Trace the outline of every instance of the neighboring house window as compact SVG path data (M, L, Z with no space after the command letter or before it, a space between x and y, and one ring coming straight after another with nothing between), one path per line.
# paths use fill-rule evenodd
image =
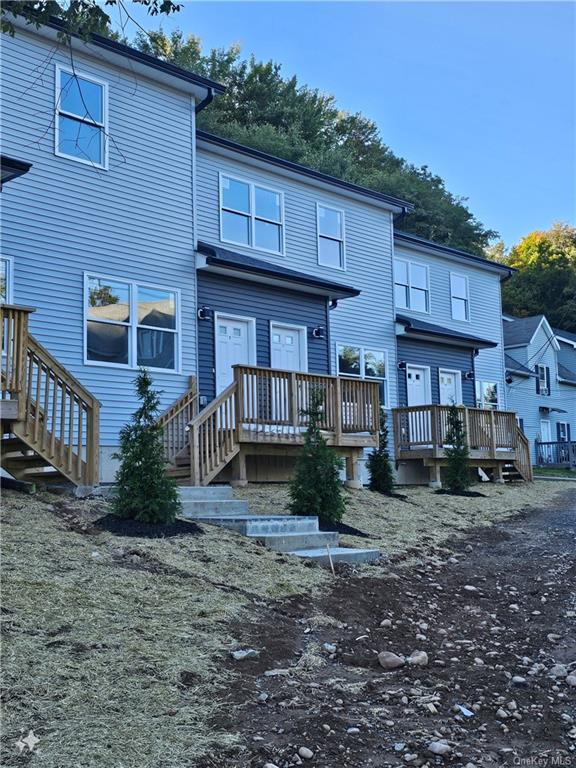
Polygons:
M518 426L522 433L525 434L524 424L524 420L522 417L518 417L518 415L516 418Z
M221 174L221 240L279 254L283 253L283 199L281 193L268 188Z
M536 392L541 395L550 396L550 370L548 366L539 364L534 368L537 374L536 385Z
M387 406L388 402L387 387L387 355L385 351L355 345L337 344L338 375L354 377L371 380L378 380L380 384L380 397L382 405Z
M498 387L497 383L476 380L476 405L478 408L491 409L498 409Z
M570 424L566 422L557 422L557 438L559 442L567 442L571 440L570 431Z
M452 273L450 276L451 296L451 302L452 318L458 320L469 321L469 304L468 281L467 277L457 274Z
M6 303L10 304L12 301L12 263L11 259L5 258L0 258L0 303Z
M56 72L56 115L55 148L56 154L101 168L106 168L107 116L107 84L84 74L57 67Z
M428 268L424 265L418 263L395 259L394 264L395 294L395 308L408 309L423 312L429 312L429 291Z
M178 369L179 333L179 297L177 291L110 278L86 275L86 362L134 368L141 366L149 368L174 371Z
M317 209L318 255L318 263L323 266L340 269L345 269L344 228L344 211L318 204Z

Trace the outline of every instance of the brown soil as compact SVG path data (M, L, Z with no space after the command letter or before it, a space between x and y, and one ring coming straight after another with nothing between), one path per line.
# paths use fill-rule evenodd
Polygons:
M283 768L298 763L298 748L308 747L315 757L302 763L319 768L339 768L506 763L520 765L526 758L539 758L539 765L576 766L576 689L548 675L553 664L563 663L576 673L576 547L576 495L571 490L550 510L520 514L511 522L477 531L452 543L453 554L447 558L446 549L429 555L420 566L410 570L393 561L387 574L339 573L330 592L308 599L296 598L262 604L251 622L233 629L243 646L261 650L259 660L227 663L239 676L229 688L222 716L214 725L243 734L244 748L200 765L261 768L268 762ZM392 672L381 669L376 655L384 650L407 656L414 650L426 651L430 663L421 667L406 665ZM450 754L440 758L427 751L429 742L444 738L452 748ZM337 645L335 655L323 648L324 642ZM522 676L526 683L512 683L512 676ZM392 628L380 627L384 619L392 620Z

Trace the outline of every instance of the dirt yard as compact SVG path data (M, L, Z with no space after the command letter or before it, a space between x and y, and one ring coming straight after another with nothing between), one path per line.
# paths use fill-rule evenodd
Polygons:
M332 573L264 549L231 532L203 525L200 535L155 540L116 537L93 528L92 522L109 511L103 501L4 493L2 509L2 639L3 704L2 765L56 768L263 768L266 762L281 767L298 764L327 767L480 763L482 754L498 762L534 752L576 758L569 745L576 745L574 697L563 673L551 679L553 663L576 663L574 576L574 493L563 483L543 482L529 486L481 488L487 498L465 499L436 495L425 489L409 489L406 501L383 499L365 491L351 493L346 522L370 534L371 540L349 537L349 545L380 547L392 556L388 563ZM246 488L254 511L278 512L287 500L283 488ZM389 651L406 656L416 649L428 653L427 666L405 665L388 672L378 664L378 652ZM431 741L445 738L451 751L443 758L426 751ZM260 652L256 660L234 661L229 651L250 647ZM15 744L31 730L39 741L33 754ZM527 509L549 507L551 511L528 513Z

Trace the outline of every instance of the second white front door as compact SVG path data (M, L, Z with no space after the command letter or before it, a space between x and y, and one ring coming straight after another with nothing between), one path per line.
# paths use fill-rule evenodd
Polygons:
M439 396L441 405L446 405L459 404L461 400L460 390L461 386L461 375L460 371L443 369L439 369Z
M216 315L216 338L215 342L216 350L216 393L218 394L233 382L233 364L256 365L255 352L255 321L232 316Z
M270 327L271 339L271 368L280 370L301 371L307 371L306 336L306 328L298 326L285 325L280 323L272 322Z

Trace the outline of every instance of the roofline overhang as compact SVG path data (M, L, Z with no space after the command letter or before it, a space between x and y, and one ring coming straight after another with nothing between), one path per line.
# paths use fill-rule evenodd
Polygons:
M498 346L498 343L474 337L460 336L453 336L445 329L439 327L435 330L412 327L410 319L397 316L395 319L397 336L408 336L409 338L426 341L434 341L446 345L459 346L470 349L493 348Z
M308 167L269 154L200 130L196 132L198 149L203 150L234 159L242 158L242 160L257 168L270 171L272 166L274 171L280 175L302 181L303 176L310 185L385 209L395 214L402 214L413 210L414 206L410 203L314 170Z
M27 173L32 166L32 163L13 158L6 155L1 155L0 160L1 171L0 178L0 188L5 184Z
M508 374L528 379L529 378L537 378L537 375L534 373L506 367L506 374Z
M558 377L558 382L562 384L572 386L576 386L576 380L565 379L563 378Z
M560 351L560 346L557 340L556 341L556 336L552 328L544 315L543 315L538 325L534 331L530 340L529 345L533 342L536 335L544 323L548 330L547 334L551 343L556 351Z
M394 242L398 241L401 244L416 251L427 254L439 255L451 260L460 262L464 259L483 269L499 273L501 282L503 282L511 277L518 269L500 264L462 250L453 248L407 233L395 231L394 236Z
M134 75L139 75L192 95L197 104L201 104L211 94L219 94L225 92L225 87L221 84L144 53L124 44L97 34L92 34L88 42L75 33L70 33L70 47L74 50L94 57L109 64L122 67ZM46 38L56 44L60 43L59 33L65 32L65 25L55 17L38 28L19 17L13 17L11 21L18 30Z

